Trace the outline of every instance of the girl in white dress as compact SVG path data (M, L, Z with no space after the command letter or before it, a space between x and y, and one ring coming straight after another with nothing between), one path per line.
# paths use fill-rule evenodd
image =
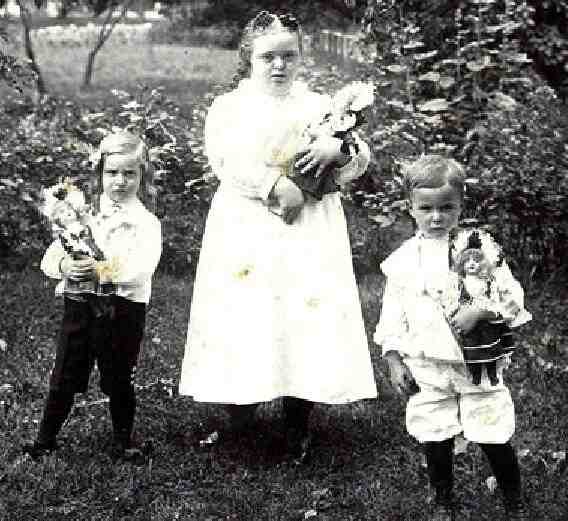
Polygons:
M338 192L324 195L321 201L306 197L287 175L298 150L282 151L282 145L295 132L329 112L331 97L312 92L295 80L301 58L300 30L294 17L261 12L246 26L240 50L242 79L236 89L215 99L208 113L205 131L206 151L214 173L221 181L208 215L196 277L179 391L199 401L227 404L234 423L249 424L257 404L284 396L284 411L290 451L305 459L309 450L308 419L313 403L343 404L376 396L376 388L353 270L345 217ZM362 175L369 162L369 147L357 137L359 151L351 158L340 151L342 140L323 136L304 149L297 165L304 170L337 166L332 172L339 186Z

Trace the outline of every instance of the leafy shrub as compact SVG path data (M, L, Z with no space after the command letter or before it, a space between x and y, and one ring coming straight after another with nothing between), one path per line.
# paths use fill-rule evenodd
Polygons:
M492 226L493 231L505 246L519 273L526 281L534 274L541 275L550 274L565 266L564 260L568 252L568 148L566 144L568 136L568 114L551 88L542 86L528 92L526 102L516 104L507 111L502 110L488 113L487 118L474 129L468 167L471 175L479 179L480 184L471 186L471 213Z
M525 280L557 270L564 255L566 190L564 179L566 175L566 113L560 102L540 78L531 72L526 55L520 52L519 30L531 26L531 8L523 1L470 0L459 4L449 25L446 21L444 42L431 51L426 44L437 31L417 24L419 8L411 1L401 3L396 10L382 10L383 19L375 17L368 19L367 75L373 77L378 93L367 136L376 154L368 176L357 183L352 194L355 202L368 209L370 218L380 227L386 228L406 217L400 180L402 165L424 152L443 153L465 164L469 176L467 206L463 217L491 226L511 257L516 270ZM442 9L440 1L432 9Z
M157 184L161 187L157 213L162 216L164 236L164 252L160 268L177 273L187 272L195 263L200 242L205 214L214 184L203 181L194 182L203 175L199 154L193 155L190 143L195 143L192 115L166 98L160 90L143 88L135 95L115 90L115 99L96 110L81 107L70 101L48 98L42 105L34 106L19 102L6 106L0 131L0 155L2 162L0 173L0 248L12 255L2 258L5 263L19 264L32 259L38 260L51 239L46 226L40 219L36 207L42 186L51 185L63 176L74 180L87 191L92 172L87 162L89 145L96 145L103 135L114 127L133 128L145 134L150 145Z

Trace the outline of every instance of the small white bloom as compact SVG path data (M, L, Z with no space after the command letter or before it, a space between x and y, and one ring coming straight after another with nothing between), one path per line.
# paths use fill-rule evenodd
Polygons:
M356 123L356 116L352 114L338 116L336 115L332 116L331 120L330 120L333 131L336 132L348 131L354 127Z
M363 109L372 105L374 101L374 85L370 83L357 82L356 96L351 105L351 110L357 112L363 110Z
M496 490L498 485L495 476L489 476L485 481L487 487L490 492L490 493L494 493Z

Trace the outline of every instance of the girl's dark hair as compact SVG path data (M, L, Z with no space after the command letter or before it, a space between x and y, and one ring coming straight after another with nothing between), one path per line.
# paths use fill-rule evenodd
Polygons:
M250 77L252 51L254 40L258 37L269 33L274 30L275 24L279 24L279 29L284 30L297 35L300 53L303 53L301 26L295 17L288 13L279 15L265 11L261 11L247 23L243 31L238 49L239 60L236 72L232 80L231 87L236 88L242 79Z
M439 188L449 185L454 188L462 198L464 194L465 178L464 167L456 160L439 155L432 154L422 156L406 167L404 173L405 189L408 199L411 199L413 190L423 188Z

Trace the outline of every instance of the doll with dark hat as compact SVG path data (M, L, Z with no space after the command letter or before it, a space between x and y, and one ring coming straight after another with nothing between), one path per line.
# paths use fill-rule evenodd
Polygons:
M498 385L497 362L511 354L514 349L514 342L508 322L514 317L508 316L503 305L507 303L508 290L499 287L495 272L503 263L503 255L498 246L485 233L474 230L468 233L466 247L458 252L454 268L458 275L459 306L473 306L493 312L494 318L481 320L469 332L461 334L460 342L463 348L464 359L476 385L480 384L484 367L491 385Z

